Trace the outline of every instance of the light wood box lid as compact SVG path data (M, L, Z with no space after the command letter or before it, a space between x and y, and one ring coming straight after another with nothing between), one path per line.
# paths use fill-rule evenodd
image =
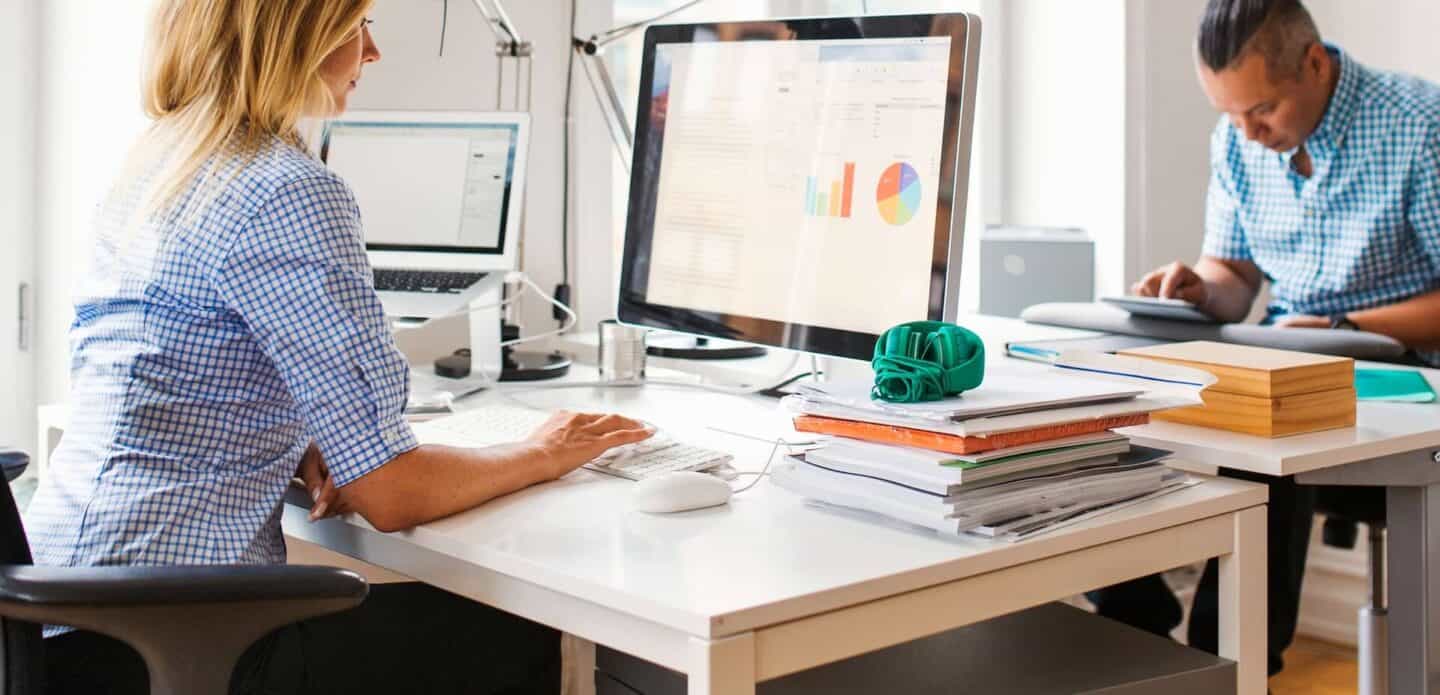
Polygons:
M1219 379L1209 390L1267 398L1273 398L1350 387L1354 386L1354 359L1207 341L1193 341L1125 350L1118 354L1196 368L1212 373Z

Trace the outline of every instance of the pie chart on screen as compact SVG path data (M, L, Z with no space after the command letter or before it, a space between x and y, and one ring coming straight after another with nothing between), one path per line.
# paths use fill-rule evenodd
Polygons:
M897 162L885 169L880 178L877 188L877 201L879 213L882 219L891 225L897 226L906 224L913 218L920 208L922 195L920 180L915 169L907 163Z

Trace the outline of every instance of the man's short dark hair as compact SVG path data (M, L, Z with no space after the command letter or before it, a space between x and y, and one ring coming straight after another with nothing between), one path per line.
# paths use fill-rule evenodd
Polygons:
M1299 0L1209 0L1200 27L1198 46L1200 59L1211 72L1219 72L1231 67L1253 52L1264 56L1271 79L1288 79L1298 75L1310 46L1320 40L1319 31L1310 13Z

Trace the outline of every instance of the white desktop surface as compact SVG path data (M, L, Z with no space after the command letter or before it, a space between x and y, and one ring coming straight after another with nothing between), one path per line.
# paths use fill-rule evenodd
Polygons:
M448 554L589 598L690 634L713 638L1024 562L1141 531L1225 513L1265 502L1256 489L1221 479L1023 543L947 537L808 508L801 499L764 481L722 507L670 515L653 515L631 510L628 497L635 483L581 469L556 482L516 493L471 511L397 535ZM702 417L728 423L738 411L770 412L773 402L667 389L659 399L640 388L617 392L553 391L520 395L524 402L591 411L616 411L664 423L664 415L655 412L657 401L671 418ZM739 470L759 470L771 445L716 433L703 443L733 452ZM863 563L852 553L863 548Z
M650 515L630 509L632 482L581 470L552 483L524 490L467 512L402 533L380 534L356 517L308 523L304 494L291 495L284 516L287 533L692 675L691 692L752 693L753 683L1208 557L1263 557L1264 488L1238 481L1219 479L1020 543L949 537L807 507L801 499L764 481L723 507L671 515ZM523 391L481 394L479 399L512 398L537 407L616 412L648 420L687 440L731 451L739 470L759 471L772 445L706 429L705 422L743 431L791 432L773 400L664 387ZM1241 692L1263 692L1264 672L1262 608L1264 599L1263 561L1240 559L1223 589L1234 598L1224 631L1231 636L1221 654L1241 660ZM734 683L715 675L723 665L742 674ZM571 379L594 379L594 371L578 367ZM729 652L736 639L747 645Z
M404 532L380 534L355 515L308 522L309 496L293 488L283 511L286 534L555 627L593 644L600 643L690 675L691 694L753 695L756 683L1210 557L1221 558L1221 655L1236 660L1239 693L1265 692L1264 486L1220 478L1020 543L948 537L809 507L799 498L764 481L723 507L658 517L630 509L631 482L582 470L551 483L524 490L469 511ZM666 387L524 391L480 394L478 399L513 398L538 407L613 411L650 420L686 440L730 450L740 470L758 470L772 445L707 429L706 423L771 435L790 430L774 401ZM64 424L64 407L41 409L48 442ZM594 379L593 369L574 368L571 380Z

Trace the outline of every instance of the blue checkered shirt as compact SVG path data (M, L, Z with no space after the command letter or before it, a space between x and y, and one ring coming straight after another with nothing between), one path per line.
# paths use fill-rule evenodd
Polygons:
M348 186L310 155L275 140L252 160L230 166L218 195L184 194L186 213L134 222L146 175L123 181L99 209L92 266L78 289L71 335L71 421L25 519L37 564L66 566L282 563L286 559L280 524L283 494L308 444L316 442L338 487L352 482L417 444L403 416L409 371L386 326L363 245L358 207Z
M1279 154L1249 141L1224 117L1211 142L1212 178L1209 190L1204 255L1222 259L1253 261L1272 282L1271 318L1292 314L1328 316L1394 304L1440 288L1440 87L1413 77L1368 69L1332 45L1329 52L1339 60L1340 77L1325 116L1304 145L1314 163L1313 175L1307 180L1291 169L1294 152ZM1440 351L1419 353L1431 365L1440 365Z

